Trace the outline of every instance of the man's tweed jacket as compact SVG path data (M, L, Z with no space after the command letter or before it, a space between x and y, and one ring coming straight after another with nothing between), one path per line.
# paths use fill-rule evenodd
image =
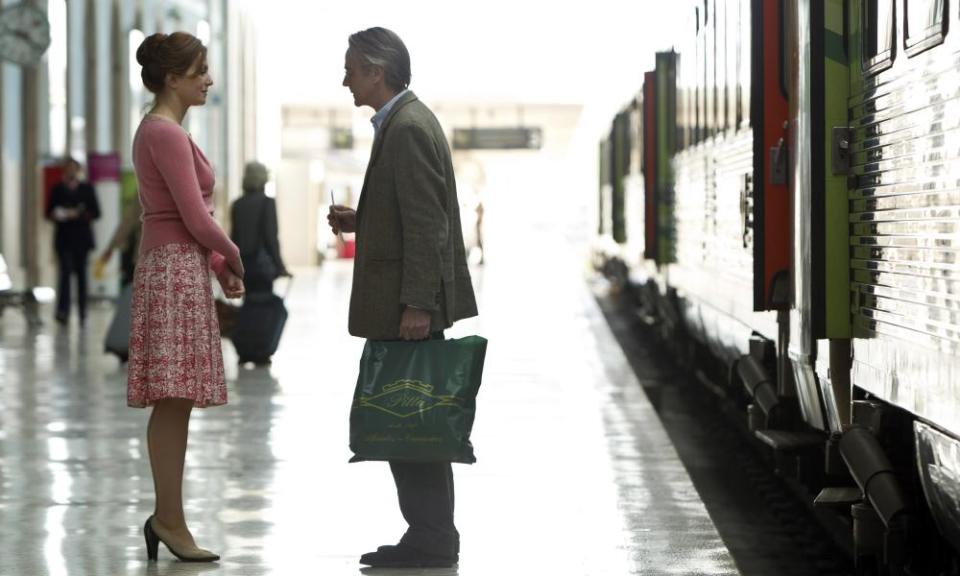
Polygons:
M349 332L355 336L377 340L399 339L400 314L407 305L431 311L431 333L450 327L454 322L477 314L476 301L466 261L454 174L448 143L436 116L409 90L394 105L375 138L356 214L356 249L349 317Z

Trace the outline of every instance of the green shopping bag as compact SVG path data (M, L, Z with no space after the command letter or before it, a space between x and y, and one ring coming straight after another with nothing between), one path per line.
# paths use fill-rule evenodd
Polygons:
M415 341L367 341L361 357L359 373L350 418L350 447L355 455L350 461L379 460L414 462L429 462L442 461L472 463L476 461L470 439L475 412L475 399L480 385L487 341L477 335L459 339Z

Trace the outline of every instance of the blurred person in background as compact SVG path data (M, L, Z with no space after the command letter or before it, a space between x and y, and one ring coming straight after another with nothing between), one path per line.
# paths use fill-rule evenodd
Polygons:
M280 254L276 202L265 194L265 187L269 179L269 173L265 165L255 161L246 163L242 182L243 196L236 200L231 207L231 239L239 248L245 271L244 281L247 294L259 293L272 291L273 281L278 277L289 276Z
M75 275L77 287L77 302L80 322L84 323L86 319L88 286L88 254L95 247L91 222L100 217L100 210L95 191L91 184L80 179L81 165L72 158L66 158L63 167L63 179L52 188L49 203L46 208L46 217L55 223L54 243L59 265L58 295L55 318L61 325L68 321L71 302L71 280Z
M147 443L155 489L155 509L142 527L149 560L156 560L160 541L181 560L196 562L217 561L220 556L197 546L184 516L182 486L191 409L226 404L227 394L219 330L210 279L212 269L228 298L242 297L244 271L239 250L213 218L214 171L209 161L181 125L190 107L204 105L212 82L207 66L207 50L200 40L186 32L155 33L143 40L136 53L144 86L155 95L154 103L138 127L133 141L132 156L143 213L141 253L134 276L129 347L128 406L153 408L147 429Z
M467 265L451 156L444 132L433 113L408 88L411 75L409 54L402 40L389 29L373 28L350 35L343 84L351 90L356 107L369 106L377 111L372 120L376 135L357 209L332 205L327 220L334 232L356 232L356 250L349 314L349 334L373 340L406 340L443 339L443 331L458 320L478 315L476 302ZM361 557L360 563L383 568L448 567L459 562L460 537L454 523L454 481L451 462L389 462L396 485L400 510L409 527L397 545L385 545Z

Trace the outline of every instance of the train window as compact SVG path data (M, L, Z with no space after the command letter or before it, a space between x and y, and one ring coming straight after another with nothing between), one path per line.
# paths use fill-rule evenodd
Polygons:
M736 132L740 119L738 115L740 66L739 41L740 33L739 10L739 0L728 0L726 9L727 67L727 92L726 96L727 118L727 125L731 132Z
M889 68L892 64L895 53L894 35L895 17L893 0L862 0L863 27L863 64L864 72L868 74L876 73Z
M749 125L750 117L750 110L752 62L751 48L752 44L751 13L751 0L740 0L740 24L741 30L739 38L740 68L740 77L738 88L740 92L739 116L742 126Z
M704 37L705 41L703 59L706 66L706 76L704 80L704 139L711 139L717 132L717 43L716 14L709 14L714 6L707 6L707 24Z
M904 48L908 55L913 55L942 43L947 31L948 20L945 16L947 0L905 0L905 37Z
M779 5L779 36L780 40L779 47L779 80L781 93L784 98L789 98L788 89L788 70L789 64L788 31L791 29L787 20L789 16L789 9L786 0L780 0Z
M727 102L728 72L727 33L726 4L725 0L715 0L714 24L715 36L715 50L716 66L715 70L716 80L716 107L717 129L718 133L725 132L727 127Z
M677 59L677 68L676 81L677 91L676 95L677 101L677 121L676 125L678 137L677 138L677 150L678 152L686 148L688 127L687 100L687 94L685 77L686 75L686 62L682 55L690 52L681 52Z
M695 141L698 143L704 141L706 132L705 105L706 53L705 42L706 30L705 26L701 26L696 41L696 65L694 82L695 90L694 98L695 120ZM705 15L701 16L705 19Z

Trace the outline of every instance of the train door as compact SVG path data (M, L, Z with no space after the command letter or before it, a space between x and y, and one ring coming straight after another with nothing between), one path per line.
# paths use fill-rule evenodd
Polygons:
M656 137L657 133L656 100L656 72L646 72L644 78L642 105L643 147L643 161L642 166L644 186L644 258L657 261L658 257L657 228L657 213L656 209L657 203L656 185L657 179Z
M665 52L656 54L656 69L646 73L643 88L643 160L645 240L644 257L652 260L658 265L673 262L673 176L671 163L676 144L676 52Z
M848 71L844 42L844 0L789 0L791 182L792 208L792 268L789 355L804 419L812 427L828 432L840 432L844 423L849 421L849 340L850 332L848 263L849 253L847 222L846 172L843 163Z
M750 119L753 132L754 175L743 183L744 189L742 211L747 212L752 204L754 282L754 311L784 309L788 303L786 286L788 279L790 260L790 216L787 177L788 164L786 123L788 118L784 16L785 8L783 0L752 0L751 42L754 47L751 51L751 102Z

